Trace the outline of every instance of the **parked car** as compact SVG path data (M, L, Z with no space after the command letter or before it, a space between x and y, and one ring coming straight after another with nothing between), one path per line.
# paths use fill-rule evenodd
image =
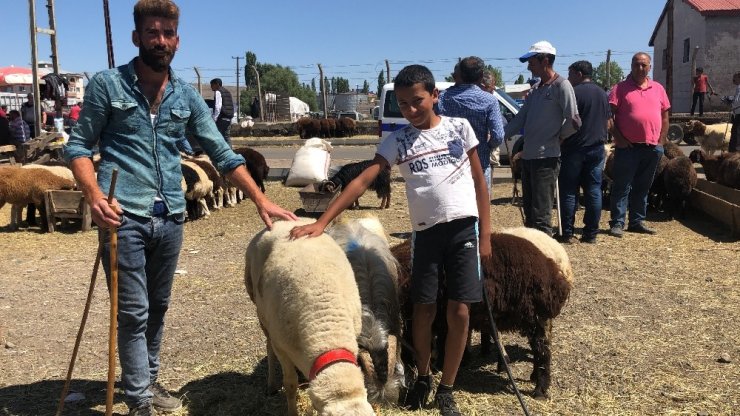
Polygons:
M388 136L392 132L404 127L408 122L402 115L397 103L394 91L394 83L389 83L384 85L381 93L378 123L378 133L381 140ZM501 89L498 89L493 92L494 97L498 100L505 123L509 121L519 112L520 106L516 101ZM515 141L521 136L515 135L504 142L499 147L501 163L508 162L508 149L512 148ZM454 85L454 83L448 82L436 82L436 87L440 92Z

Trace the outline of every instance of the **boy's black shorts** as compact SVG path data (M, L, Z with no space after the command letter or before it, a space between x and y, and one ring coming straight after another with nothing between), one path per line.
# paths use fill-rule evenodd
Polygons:
M428 229L413 233L412 242L412 272L410 293L413 303L426 304L436 303L439 288L444 288L447 299L465 303L473 303L482 301L481 273L478 240L478 219L473 216L435 225Z

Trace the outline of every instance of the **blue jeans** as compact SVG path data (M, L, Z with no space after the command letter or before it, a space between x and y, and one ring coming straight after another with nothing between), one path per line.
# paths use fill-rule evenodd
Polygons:
M614 176L611 188L610 206L611 210L611 217L610 226L623 228L629 201L629 226L635 226L643 222L646 216L648 194L659 161L664 152L662 147L634 146L632 148L615 148L614 167Z
M118 350L122 373L121 377L126 403L129 407L138 407L151 401L152 394L148 390L149 385L156 381L160 364L159 355L164 326L164 316L168 308L173 280L183 239L184 213L148 218L125 213L118 231ZM103 264L110 283L109 238L104 230L105 235Z
M551 223L552 211L556 182L559 173L560 163L558 157L552 157L542 159L522 160L522 190L523 208L525 216L525 227L534 228L544 232L552 237L553 232Z
M585 208L583 238L592 238L598 234L602 205L601 187L603 166L605 157L605 150L602 144L578 149L568 153L561 154L561 168L559 174L559 192L563 235L567 237L574 235L575 212L578 201L577 195L580 186L584 189Z

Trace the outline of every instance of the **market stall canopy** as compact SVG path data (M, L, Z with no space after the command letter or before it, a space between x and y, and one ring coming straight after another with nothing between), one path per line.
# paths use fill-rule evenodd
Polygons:
M0 86L25 84L28 85L32 84L33 77L32 70L29 68L9 66L10 67L0 67Z

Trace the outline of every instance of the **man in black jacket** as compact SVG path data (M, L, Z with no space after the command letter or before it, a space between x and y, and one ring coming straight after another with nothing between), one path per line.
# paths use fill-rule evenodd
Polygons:
M234 103L231 94L227 89L223 87L221 78L215 78L210 81L210 86L214 94L214 104L212 116L216 124L219 131L222 135L227 143L231 146L229 134L229 130L234 113Z

